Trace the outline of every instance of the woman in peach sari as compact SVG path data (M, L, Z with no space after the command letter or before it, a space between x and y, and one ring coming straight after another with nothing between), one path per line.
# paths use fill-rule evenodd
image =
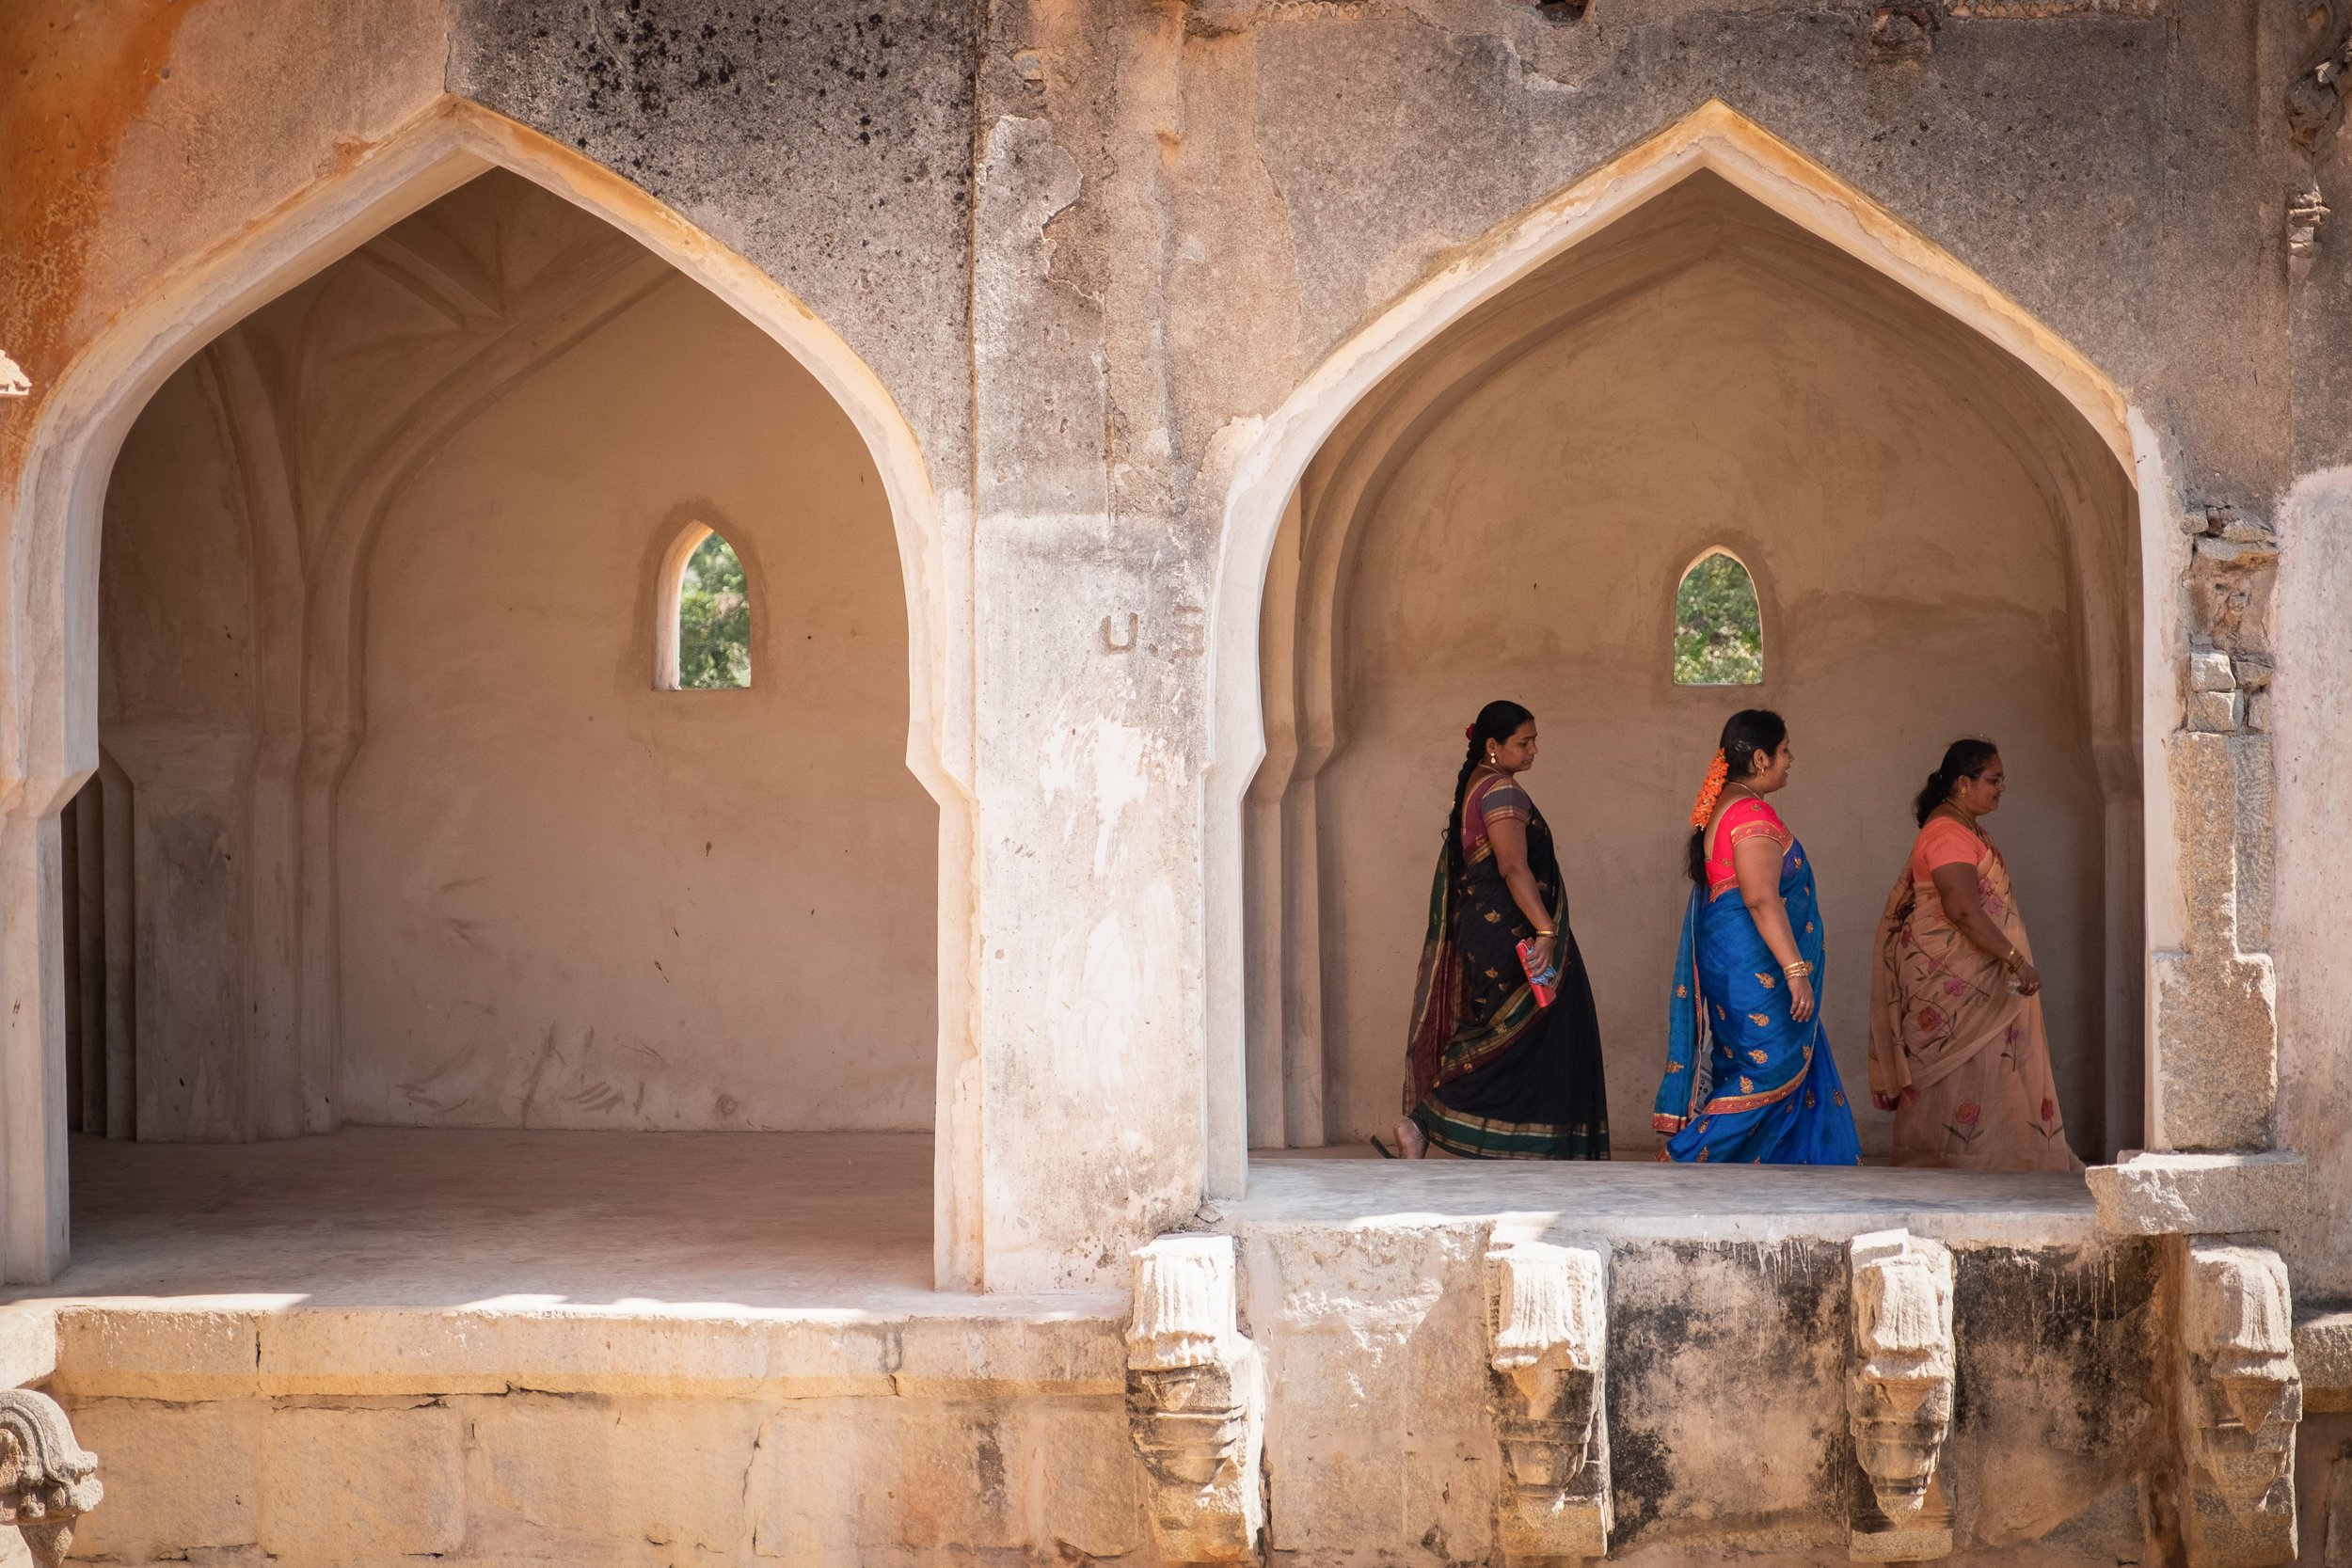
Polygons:
M1894 1112L1893 1164L1980 1170L2074 1171L2082 1168L2066 1143L2049 1057L2040 993L2042 985L2004 859L1980 824L2000 803L2006 778L1997 750L1987 740L1954 741L1915 802L1920 831L1886 904L1879 930L1871 996L1870 1081L1876 1104Z

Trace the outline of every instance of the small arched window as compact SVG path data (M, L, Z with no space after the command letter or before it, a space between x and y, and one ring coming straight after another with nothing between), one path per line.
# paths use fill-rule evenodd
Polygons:
M660 581L656 684L661 689L717 689L748 688L751 684L751 621L746 576L740 558L725 539L705 525L692 524L684 531L665 557Z
M1673 680L1676 684L1700 686L1759 685L1764 677L1759 603L1749 569L1730 552L1718 548L1708 551L1684 571L1676 597Z

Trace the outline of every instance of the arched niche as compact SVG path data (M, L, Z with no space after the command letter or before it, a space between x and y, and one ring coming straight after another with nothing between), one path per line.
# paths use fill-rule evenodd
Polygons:
M897 603L888 635L905 649L898 697L910 716L863 751L867 765L891 771L901 754L938 810L921 854L936 865L937 1048L924 1050L924 1117L936 1105L935 1263L944 1283L977 1280L977 1132L967 1109L934 1093L968 1057L968 734L951 696L963 688L945 524L913 434L882 386L842 341L773 281L606 169L473 104L451 100L352 158L215 253L190 260L89 343L41 406L14 502L20 565L15 635L43 654L24 661L14 763L23 782L10 865L31 877L56 847L56 816L97 763L100 546L110 476L131 428L167 383L186 383L207 401L246 490L248 641L258 645L312 625L326 630L302 655L300 681L256 681L253 821L268 825L255 875L290 887L261 943L275 973L238 1075L253 1086L229 1135L278 1136L333 1125L343 1083L333 1022L343 1014L337 927L335 789L364 752L371 713L369 579L382 575L385 524L484 410L513 406L540 369L660 296L700 301L797 376L864 467ZM326 499L332 524L303 539L267 476L299 459L266 409L247 319L357 266L378 273L452 332L501 312L502 279L468 266L462 248L438 245L423 210L493 170L608 227L616 245L553 260L561 300L417 399L418 417L393 420ZM29 1281L53 1275L66 1259L63 1125L40 1095L8 1099L6 1275ZM36 1083L61 1049L66 997L41 956L64 942L57 900L41 898L42 929L20 934L8 961L41 1000L40 1026L10 1035L10 1074ZM622 634L603 668L645 696L653 637L640 610L648 562L634 553L617 576ZM893 929L904 952L920 935Z
M1212 648L1215 752L1209 791L1212 1189L1238 1190L1244 1147L1357 1139L1393 1117L1407 989L1462 723L1487 698L1511 695L1537 710L1547 758L1530 784L1563 840L1572 900L1601 998L1615 1126L1630 1150L1656 1079L1677 899L1673 850L1716 728L1732 706L1784 706L1828 787L1811 808L1817 864L1835 858L1832 1032L1851 1082L1861 1077L1867 933L1909 837L1906 800L1951 735L1990 729L2047 789L2050 810L2014 810L1996 829L2022 835L2028 918L2067 947L2067 1115L2093 1158L2135 1138L2141 1082L2144 575L2135 480L2150 459L2112 386L2060 341L1856 193L1720 104L1710 104L1469 252L1344 345L1261 430L1234 465ZM1762 686L1677 687L1666 667L1675 581L1708 547L1727 548L1771 586ZM1888 671L1944 677L1975 627L1994 634L1993 688L1950 702L1887 689ZM2031 594L1987 610L1967 558L1970 518L1997 533L2001 565L2031 575ZM1999 484L1956 511L1920 480L1989 465ZM1839 390L1837 356L1869 368L1878 402ZM1796 451L1835 428L1839 450ZM1947 531L1923 538L1924 505Z

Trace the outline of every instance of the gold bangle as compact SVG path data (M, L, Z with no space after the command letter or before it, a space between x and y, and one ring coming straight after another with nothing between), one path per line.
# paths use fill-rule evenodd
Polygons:
M1556 937L1556 929L1547 929L1539 928L1534 933L1537 938Z
M1814 964L1803 958L1783 966L1783 974L1789 978L1794 978L1809 976L1815 972Z

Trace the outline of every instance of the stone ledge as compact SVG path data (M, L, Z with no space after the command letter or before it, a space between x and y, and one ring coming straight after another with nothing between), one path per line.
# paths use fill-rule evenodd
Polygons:
M1650 1160L1539 1163L1269 1158L1252 1161L1248 1196L1216 1205L1215 1228L1235 1234L1459 1227L1467 1234L1504 1224L1557 1242L1771 1245L1809 1239L1842 1245L1854 1235L1897 1227L1958 1247L2048 1248L2097 1244L2095 1206L2079 1176L1851 1167L1665 1165Z
M2295 1356L2303 1384L2306 1411L2324 1412L2352 1411L2352 1309L2314 1314L2296 1323L2294 1332Z
M2303 1157L2290 1152L2234 1154L2133 1152L2126 1153L2115 1165L2091 1167L2085 1175L2096 1206L2099 1230L2108 1235L2222 1234L2277 1231L2289 1227L2307 1206L2308 1170Z
M802 1398L885 1395L943 1398L1045 1393L1117 1398L1124 1392L1123 1300L1104 1294L1034 1305L1028 1316L1005 1314L998 1300L978 1301L968 1314L881 1317L837 1311L804 1316L403 1308L291 1308L68 1304L56 1309L55 1389L76 1398L239 1399L299 1396L437 1396L524 1390L641 1397Z

